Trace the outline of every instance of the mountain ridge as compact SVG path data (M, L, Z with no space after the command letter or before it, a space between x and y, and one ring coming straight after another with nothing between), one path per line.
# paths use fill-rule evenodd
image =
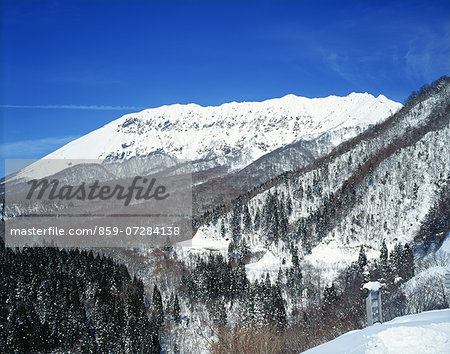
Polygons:
M369 94L352 94L343 97L333 96L312 99L291 95L259 102L226 103L219 106L209 106L203 107L195 104L163 106L125 115L86 135L69 143L44 158L51 159L63 158L110 159L126 159L139 156L154 156L198 160L213 160L209 167L225 165L234 170L244 167L265 154L300 138L311 139L326 131L339 129L344 127L367 126L386 118L401 107L399 103L389 100L381 95L376 98Z

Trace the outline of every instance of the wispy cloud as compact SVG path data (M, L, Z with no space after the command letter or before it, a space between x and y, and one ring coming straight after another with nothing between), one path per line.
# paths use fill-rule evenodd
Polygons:
M79 137L80 136L68 136L64 137L52 137L30 140L25 140L7 143L0 144L0 156L5 159L10 158L37 158L42 157L71 141Z
M436 75L446 73L450 70L450 62L448 59L450 55L450 26L448 26L440 33L433 31L425 26L421 26L416 29L415 36L408 42L408 49L404 57L405 63L405 69L407 77L413 80L418 80L422 82L428 82L436 77Z
M348 59L334 51L325 51L325 49L322 49L323 55L322 53L322 58L326 66L328 67L343 79L350 83L355 84L356 81L352 72L346 69Z
M137 106L120 106L98 105L12 105L4 104L0 106L0 108L7 108L30 109L69 109L90 110L140 110L145 109L145 107Z

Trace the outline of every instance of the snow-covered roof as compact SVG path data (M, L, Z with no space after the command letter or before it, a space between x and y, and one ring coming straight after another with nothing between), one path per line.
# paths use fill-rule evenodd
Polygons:
M382 284L380 282L376 281L374 282L369 282L365 284L364 283L363 289L367 289L371 291L377 291L381 288Z

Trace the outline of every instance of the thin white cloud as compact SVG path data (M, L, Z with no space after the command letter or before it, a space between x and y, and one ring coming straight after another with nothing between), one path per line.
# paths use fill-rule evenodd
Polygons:
M65 137L53 137L30 140L25 140L7 143L0 144L0 156L5 159L12 158L30 158L41 157L49 153L75 139L80 136L67 136Z
M124 106L92 105L11 105L5 104L0 106L0 108L7 108L30 109L70 109L91 110L140 110L145 109L145 107L135 106Z
M335 51L318 45L316 50L321 53L320 55L326 67L332 70L336 74L346 81L350 83L356 87L358 86L358 81L356 77L356 73L357 67L354 65L350 65L348 55L342 55Z
M413 81L428 82L437 78L436 75L441 75L450 71L450 61L448 60L450 53L450 27L448 27L440 33L433 31L425 26L421 26L416 29L414 37L408 42L408 50L404 56L405 64L405 72L408 78Z

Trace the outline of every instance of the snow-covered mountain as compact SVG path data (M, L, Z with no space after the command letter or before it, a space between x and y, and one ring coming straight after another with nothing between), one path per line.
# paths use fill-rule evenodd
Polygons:
M390 100L382 95L375 97L366 93L352 93L345 97L332 96L312 99L291 95L259 102L226 103L220 106L203 107L195 104L164 106L126 115L68 144L47 156L46 159L128 159L139 156L167 157L197 161L196 170L204 170L208 168L224 165L228 171L245 167L262 156L276 149L301 139L310 140L318 137L325 132L333 133L327 144L327 150L356 135L369 126L382 121L401 108L401 104Z
M73 141L19 172L9 180L12 184L32 178L40 178L56 174L59 179L75 182L79 176L94 180L111 180L124 178L138 174L146 175L161 172L161 168L156 168L161 157L190 160L193 174L193 212L195 216L216 205L225 203L240 194L250 190L280 173L302 167L325 155L338 145L364 131L369 127L384 120L403 106L381 95L375 97L367 93L352 93L345 97L305 98L292 95L260 102L227 103L216 107L202 107L196 104L164 106L126 115L80 138ZM108 165L91 168L86 162L97 162L102 160ZM151 162L144 157L151 157Z

